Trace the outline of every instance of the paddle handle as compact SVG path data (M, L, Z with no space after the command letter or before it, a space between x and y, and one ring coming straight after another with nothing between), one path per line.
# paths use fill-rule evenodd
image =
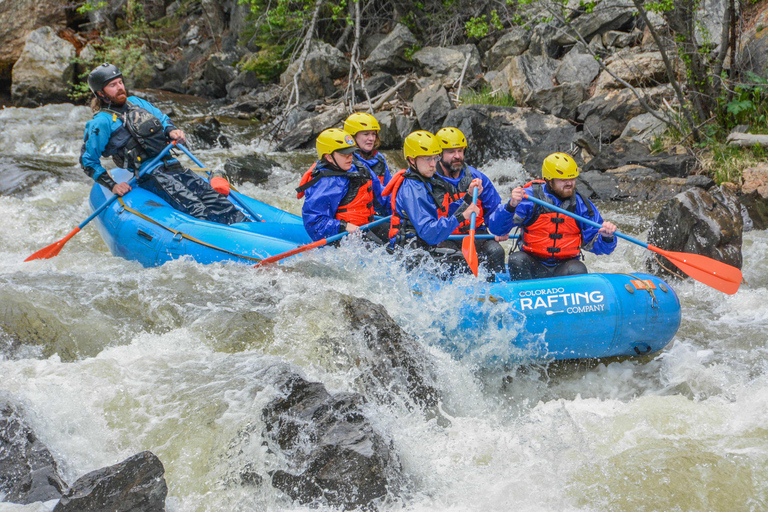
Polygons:
M165 147L155 158L148 162L140 172L138 177L132 178L127 182L132 188L140 177L150 172L154 169L164 156L166 156L171 149L176 145L176 141L173 141ZM98 208L87 218L83 222L78 225L78 229L80 230L88 224L92 220L100 214L117 200L121 196L113 195L113 197L108 200Z
M602 225L591 220L536 198L524 193L524 198L529 200L541 206L570 217L597 228L602 228ZM616 231L612 234L647 249L649 248L648 244L628 235Z
M242 200L235 196L232 196L232 192L230 192L230 195L234 201L248 213L253 219L257 221L262 221L261 217L245 204ZM183 152L199 167L204 169L207 167L198 159L182 144L178 144L179 149Z
M476 214L474 211L471 215L470 222L470 230L471 236L474 236L475 227L476 219ZM472 204L475 205L477 204L478 194L478 189L476 186L473 190L473 193Z

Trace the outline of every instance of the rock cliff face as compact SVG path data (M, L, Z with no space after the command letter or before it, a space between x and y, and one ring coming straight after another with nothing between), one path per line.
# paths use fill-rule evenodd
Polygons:
M10 82L11 78L12 68L21 55L28 35L33 31L44 26L50 27L55 32L65 28L67 21L66 11L63 2L54 0L8 0L0 2L0 82Z

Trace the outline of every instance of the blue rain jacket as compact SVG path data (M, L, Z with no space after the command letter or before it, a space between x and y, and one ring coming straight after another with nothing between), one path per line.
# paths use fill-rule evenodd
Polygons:
M435 176L450 183L456 188L467 171L471 172L472 179L478 178L481 179L483 190L479 195L478 199L482 206L484 225L492 234L501 235L507 234L509 230L504 231L506 223L506 216L501 215L498 210L501 203L501 198L489 178L483 173L471 166L466 165L457 179L453 179L440 173ZM448 215L453 215L455 211L460 203L453 203L449 209ZM478 231L485 231L481 227Z

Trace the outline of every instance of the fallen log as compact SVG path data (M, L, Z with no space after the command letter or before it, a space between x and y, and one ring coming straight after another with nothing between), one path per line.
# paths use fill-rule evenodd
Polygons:
M768 135L764 134L752 134L736 132L731 132L726 139L727 144L742 147L750 147L757 145L764 147L768 147Z

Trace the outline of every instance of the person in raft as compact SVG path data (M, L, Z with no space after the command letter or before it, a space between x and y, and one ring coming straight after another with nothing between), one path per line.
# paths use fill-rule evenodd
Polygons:
M583 249L598 255L608 255L615 249L617 241L613 234L617 229L615 225L603 220L596 207L575 189L575 178L579 175L578 166L571 156L563 153L553 153L544 160L542 170L543 180L536 180L522 187L516 187L511 193L511 198L504 208L505 224L503 228L508 231L517 226L522 229L522 235L518 241L518 251L510 253L508 260L509 273L512 280L520 280L583 274L589 272L580 257ZM570 217L551 211L526 199L525 195L531 196L591 220L603 226L599 229L581 223Z
M465 195L457 199L450 207L451 215L440 216L438 212L438 203L433 194L436 179L436 167L441 157L442 150L436 136L426 131L420 130L408 135L404 142L404 155L409 169L398 171L384 190L384 195L390 195L392 210L389 235L391 250L406 247L424 249L436 259L449 263L449 272L468 271L469 267L464 260L461 250L440 246L462 223L470 219L472 213L480 214L479 208L472 204L472 192L475 187L482 194L482 181L477 178L472 180Z
M353 137L345 131L335 128L331 128L323 131L316 139L316 147L318 159L303 176L297 190L297 198L306 198L301 211L305 228L310 237L316 241L335 235L344 231L354 233L363 225L374 221L374 206L383 207L385 201L382 196L382 186L377 176L368 167L354 165L354 152L358 150ZM380 244L387 243L375 234L366 232L366 238Z
M476 220L476 232L482 234L488 233L488 227L493 232L498 232L494 228L503 229L497 210L501 204L501 198L492 183L486 175L465 163L464 156L467 145L465 136L459 129L452 127L444 127L435 134L442 150L441 158L437 166L437 179L434 180L432 193L438 208L438 215L442 217L452 214L450 206L469 192L469 187L473 180L478 179L482 184L482 190L479 194L477 204L479 211ZM505 260L506 254L499 241L508 239L508 234L493 239L477 240L476 247L479 261L484 262L492 273L506 273ZM470 220L464 220L452 234L465 236L470 230ZM446 241L443 245L452 243L456 249L461 249L461 241Z
M100 157L111 157L117 166L131 170L138 175L144 165L160 153L172 139L184 144L186 139L183 131L175 127L168 117L149 102L134 96L129 96L119 69L112 64L104 63L92 71L88 77L88 85L94 95L91 102L93 117L86 125L80 159L80 163L87 175L116 195L123 196L132 189L127 183L116 183L111 176L101 164ZM167 201L173 208L197 218L224 224L231 224L246 221L246 217L223 195L214 189L207 181L185 168L169 155L161 165L139 179L138 185Z

